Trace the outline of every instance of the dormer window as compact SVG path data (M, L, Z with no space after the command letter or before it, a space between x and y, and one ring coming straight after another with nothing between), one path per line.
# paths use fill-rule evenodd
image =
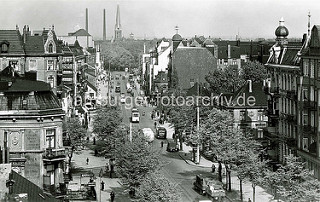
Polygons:
M8 53L9 43L7 41L3 41L5 42L1 43L1 47L0 45L1 48L0 53Z
M53 45L51 44L49 44L48 48L48 52L51 53L53 53Z

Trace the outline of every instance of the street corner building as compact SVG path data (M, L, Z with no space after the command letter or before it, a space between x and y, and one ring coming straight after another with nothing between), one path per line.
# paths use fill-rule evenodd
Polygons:
M12 67L9 66L0 72L0 145L1 149L0 154L0 158L1 164L11 163L13 171L27 179L39 187L50 192L54 193L64 186L65 155L65 150L63 146L62 129L62 125L65 114L57 97L51 90L50 84L40 81L30 80L20 75L13 71Z

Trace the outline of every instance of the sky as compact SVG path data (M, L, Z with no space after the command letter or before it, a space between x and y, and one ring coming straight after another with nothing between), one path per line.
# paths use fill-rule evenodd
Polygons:
M281 17L285 19L285 25L289 30L289 37L297 37L301 38L303 34L307 32L308 14L310 10L311 16L311 27L316 24L320 25L320 0L284 0L0 0L0 4L2 8L0 14L0 29L15 29L16 23L22 32L23 25L29 25L31 30L41 30L44 28L48 28L54 25L57 35L64 36L81 28L85 28L85 9L88 8L89 14L89 33L96 39L102 39L103 28L103 9L106 9L107 34L107 38L111 38L114 34L115 21L117 4L120 6L121 23L124 37L129 37L129 33L133 33L136 38L170 38L176 33L175 26L179 27L179 34L184 38L190 38L196 35L201 35L226 39L234 39L239 32L240 38L244 39L267 38L275 38L274 32L278 25Z

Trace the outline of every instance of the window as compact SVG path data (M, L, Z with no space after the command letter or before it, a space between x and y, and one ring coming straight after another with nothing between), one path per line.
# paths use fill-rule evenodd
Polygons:
M309 147L308 142L308 138L303 138L303 143L302 147L303 145L303 150L308 151L308 145Z
M257 138L262 139L263 137L263 131L262 130L258 130L257 134Z
M308 64L309 60L307 59L306 58L303 62L303 72L304 76L308 76L309 75L308 70Z
M303 89L302 95L303 97L302 96L303 101L308 101L308 90L307 89Z
M47 70L55 70L54 65L54 61L52 60L48 60L47 63Z
M29 63L29 71L33 71L32 70L36 71L37 70L36 66L36 62L38 61L35 60L30 60Z
M51 75L50 75L47 80L48 83L50 84L51 88L54 88L54 77Z
M315 125L315 115L314 111L311 111L311 117L310 124L313 128Z
M308 110L304 110L303 113L303 125L309 125L308 120Z
M49 53L53 53L53 45L50 43L48 47L48 51Z
M54 148L55 146L55 129L47 129L46 132L46 148Z
M310 77L313 78L314 78L314 60L310 60Z
M4 43L1 45L1 52L3 53L7 53L8 51L8 44Z
M310 86L310 101L314 101L315 100L314 97L314 86Z

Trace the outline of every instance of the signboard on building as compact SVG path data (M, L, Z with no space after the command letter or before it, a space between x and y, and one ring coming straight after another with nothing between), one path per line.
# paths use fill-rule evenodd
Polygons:
M22 136L20 132L21 131L10 131L9 134L9 147L11 151L21 151L22 149Z
M24 143L25 141L25 150L40 150L40 130L38 129L26 129L24 135L25 133Z

